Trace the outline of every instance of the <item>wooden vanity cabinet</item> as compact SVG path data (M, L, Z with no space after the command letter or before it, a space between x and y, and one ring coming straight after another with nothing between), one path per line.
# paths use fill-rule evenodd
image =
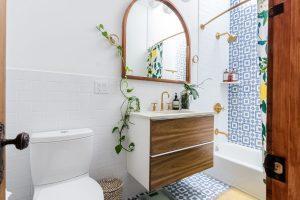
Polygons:
M134 125L131 128L129 134L130 140L134 142L136 146L135 152L127 153L127 169L129 173L149 191L155 190L202 171L207 169L213 167L213 138L214 118L212 114L207 116L199 116L182 118L157 120L140 117L133 117L133 121Z

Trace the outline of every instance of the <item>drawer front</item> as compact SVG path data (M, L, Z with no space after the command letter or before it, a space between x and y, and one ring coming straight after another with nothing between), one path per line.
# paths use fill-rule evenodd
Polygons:
M166 120L151 121L151 155L155 155L172 151L192 146L204 143L213 141L214 116L207 116L205 117L199 117L185 118Z
M187 177L202 171L209 168L213 167L213 143L209 143L211 144L206 144L201 146L189 149L166 155L155 157L150 157L150 190L158 189L162 187L170 184Z

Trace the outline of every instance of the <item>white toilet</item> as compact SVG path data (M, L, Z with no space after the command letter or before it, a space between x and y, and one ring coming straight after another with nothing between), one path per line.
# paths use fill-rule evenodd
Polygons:
M34 188L34 195L33 200L104 200L102 188L96 181L89 177L89 169L93 151L93 131L90 129L78 129L76 130L55 131L32 134L30 140L30 151L31 171Z

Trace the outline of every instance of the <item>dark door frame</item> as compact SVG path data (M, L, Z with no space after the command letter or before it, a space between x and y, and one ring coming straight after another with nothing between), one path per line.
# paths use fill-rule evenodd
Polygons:
M299 107L300 99L300 0L269 0L269 4L270 8L280 3L284 2L284 13L269 19L269 59L268 74L269 78L268 83L268 103L267 126L268 135L267 142L268 153L286 158L286 184L273 179L267 178L267 199L280 200L296 200L300 198L300 105Z

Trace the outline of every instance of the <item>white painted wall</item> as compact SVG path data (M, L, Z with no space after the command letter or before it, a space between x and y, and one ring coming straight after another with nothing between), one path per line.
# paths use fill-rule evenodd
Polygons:
M125 158L124 154L118 156L114 152L115 141L110 128L119 120L119 107L122 100L117 87L120 76L120 60L116 55L114 48L99 36L95 26L99 23L103 23L110 31L121 35L121 24L124 11L130 0L90 0L86 1L72 0L42 0L38 1L30 0L24 1L8 0L7 44L7 137L15 137L18 132L23 131L31 132L86 127L92 128L96 134L94 154L90 174L96 179L109 176L117 176L123 178L125 182L125 197L133 195L144 189L127 175ZM226 42L216 40L214 36L216 32L228 30L228 17L226 16L213 23L204 31L198 32L200 22L204 22L225 8L229 7L229 2L222 2L218 0L202 1L195 0L185 3L180 0L172 0L183 14L190 30L192 42L192 55L199 54L200 59L199 64L192 64L192 81L195 83L210 77L214 79L204 84L204 89L200 91L200 99L191 106L196 109L206 111L211 111L213 105L217 100L226 105L227 101L226 89L219 84L223 71L228 64L228 46ZM22 152L17 151L11 147L7 148L7 186L14 194L11 200L24 200L31 199L32 191L28 149ZM136 89L135 94L140 97L142 104L142 109L149 109L151 102L158 102L162 91L167 90L173 94L181 91L182 86L174 84L134 81L129 81ZM95 80L106 80L110 85L110 94L95 95L93 89ZM218 126L226 127L225 113L217 117L216 122Z
M196 105L193 105L194 109L196 107L202 110L211 110L214 104L218 102L222 104L226 109L215 117L215 127L222 131L228 131L228 86L221 84L223 77L223 73L229 64L229 46L225 38L217 40L215 36L217 32L225 32L229 31L229 14L226 14L210 24L203 30L199 29L199 59L198 78L199 82L208 78L214 79L203 85L204 89L200 90L200 98ZM199 1L199 24L205 23L218 14L229 8L230 4L230 1L223 1L213 0L211 1ZM227 141L227 138L221 135L214 138L219 141Z

